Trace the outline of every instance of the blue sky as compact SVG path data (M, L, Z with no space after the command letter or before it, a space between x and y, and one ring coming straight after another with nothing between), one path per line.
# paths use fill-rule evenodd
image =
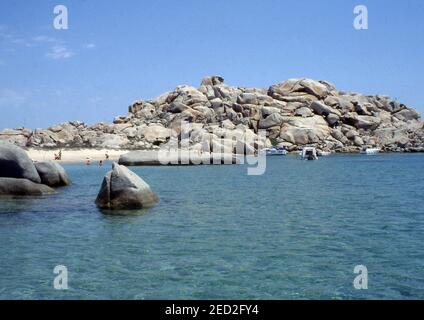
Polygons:
M114 116L124 114L132 101L142 98L152 98L181 84L198 86L202 77L213 74L222 75L229 85L266 87L292 77L307 77L332 81L340 90L349 90L370 94L388 94L424 113L423 71L424 67L424 0L391 1L375 0L325 0L287 1L281 0L241 1L237 0L123 1L63 1L50 1L0 0L0 127L45 127L68 120L80 120L90 123L102 121L111 122ZM353 27L353 8L359 4L367 5L369 12L369 30L356 31ZM59 4L66 5L69 11L69 30L57 30L53 28L53 8Z

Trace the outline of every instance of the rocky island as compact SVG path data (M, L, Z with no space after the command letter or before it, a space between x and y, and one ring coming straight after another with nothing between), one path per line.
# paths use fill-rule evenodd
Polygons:
M336 152L356 152L365 147L378 147L387 152L424 152L424 124L417 111L389 97L380 95L371 96L337 90L335 86L326 81L319 81L308 79L292 79L273 85L265 89L227 86L221 76L211 76L203 79L199 88L186 85L177 86L174 91L165 93L154 99L148 100L139 100L131 104L126 115L116 117L112 124L102 123L87 125L79 121L71 121L43 129L5 129L0 134L0 140L11 142L21 147L42 149L65 148L73 149L80 148L129 150L151 150L158 149L172 138L181 120L191 124L190 147L206 152L212 151L213 144L220 143L229 136L256 136L259 130L266 130L266 140L263 144L284 146L288 151L296 151L305 146L313 146L320 150ZM209 144L201 143L206 131Z

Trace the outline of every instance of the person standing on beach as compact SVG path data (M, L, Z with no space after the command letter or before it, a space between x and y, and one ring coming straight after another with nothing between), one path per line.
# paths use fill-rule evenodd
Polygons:
M107 150L105 154L105 159L108 160L109 160L109 156Z
M62 151L61 149L57 155L55 152L54 156L54 160L61 160L62 156Z

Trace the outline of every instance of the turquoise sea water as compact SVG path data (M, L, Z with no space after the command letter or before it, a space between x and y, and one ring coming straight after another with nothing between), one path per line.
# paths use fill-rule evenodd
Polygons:
M317 161L301 161L293 156L268 158L266 175L249 177L245 166L151 167L132 167L134 171L146 180L162 200L156 207L132 216L110 216L102 214L93 204L103 177L110 166L65 165L73 185L62 189L54 196L28 199L0 199L0 299L338 299L424 299L424 154L404 155L350 156L344 155L322 158ZM69 277L69 289L62 291L53 289L54 269L55 265L66 265ZM365 265L368 269L368 290L356 290L353 286L355 265Z

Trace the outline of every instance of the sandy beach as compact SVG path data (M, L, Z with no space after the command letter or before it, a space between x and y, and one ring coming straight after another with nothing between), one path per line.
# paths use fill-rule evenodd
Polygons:
M71 163L86 162L88 158L93 163L106 159L106 152L109 156L109 160L116 161L119 159L120 155L124 154L128 152L128 150L119 150L97 149L62 149L62 159L58 162L63 163ZM28 149L27 152L29 156L33 161L55 160L55 154L59 153L60 149L43 150L37 149Z

